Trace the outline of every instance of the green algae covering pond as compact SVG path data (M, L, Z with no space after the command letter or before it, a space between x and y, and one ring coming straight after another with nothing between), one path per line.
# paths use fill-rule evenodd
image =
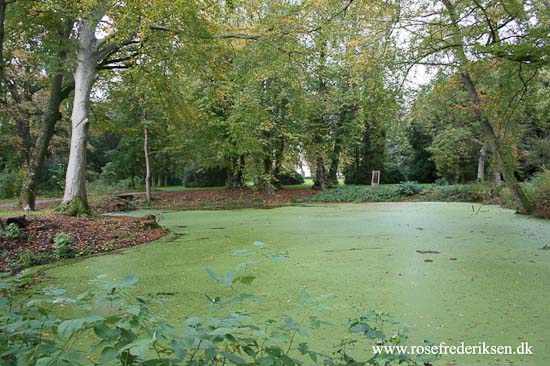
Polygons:
M162 294L165 300L162 310L167 317L175 320L205 313L208 307L207 296L229 296L229 290L222 288L208 276L205 266L220 274L232 269L238 264L259 256L244 257L243 250L288 253L285 261L273 261L266 257L249 271L257 277L250 287L244 287L241 291L265 297L265 302L239 304L241 310L249 311L258 319L278 318L285 314L298 317L309 310L298 306L299 293L305 290L312 296L319 297L330 310L317 313L321 318L336 324L310 336L310 344L325 347L334 344L345 335L345 322L358 309L370 309L387 312L409 332L409 345L421 345L425 337L436 343L477 345L480 341L492 345L518 345L523 341L529 342L534 355L484 355L444 356L437 365L495 365L542 366L550 363L550 250L540 249L550 243L550 222L517 215L511 211L496 207L457 203L385 203L281 208L269 210L158 212L164 226L176 234L161 241L111 254L47 268L47 274L53 284L75 292L86 288L89 280L102 273L118 279L134 271L139 277L139 293ZM267 243L265 248L255 247L254 242Z

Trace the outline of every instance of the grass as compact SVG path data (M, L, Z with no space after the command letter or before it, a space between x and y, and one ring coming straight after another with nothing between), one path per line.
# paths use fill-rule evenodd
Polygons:
M0 218L4 218L8 217L25 215L27 216L31 216L49 214L55 211L51 209L37 211L23 212L25 211L14 209L0 209Z
M338 205L307 207L289 207L270 210L201 211L185 212L155 212L165 225L173 231L173 235L159 242L129 249L113 254L46 267L48 282L68 289L73 293L83 290L89 280L102 273L119 279L131 272L137 272L141 293L165 294L162 308L165 315L175 322L187 316L205 314L208 302L205 295L227 298L239 291L263 296L267 301L232 309L250 312L256 319L278 318L284 314L299 317L310 310L299 307L298 293L305 290L331 309L317 315L338 325L323 332L324 336L310 339L313 344L329 346L345 335L337 332L357 308L386 311L410 330L411 344L421 344L424 337L457 345L460 341L475 345L480 341L498 345L518 345L518 339L526 339L534 348L535 356L506 356L512 362L526 366L542 365L550 356L550 349L546 338L550 320L547 316L547 291L550 285L550 252L540 251L550 236L550 222L516 215L510 210L463 203L383 203L379 204ZM260 258L262 264L248 268L247 273L257 277L252 286L234 290L222 288L211 280L205 271L206 266L219 273L231 270L240 263ZM288 259L278 264L261 255L235 256L234 252L243 249L259 252L254 241L267 242L266 253L288 252ZM492 366L499 365L498 356L455 356L442 359L441 365L454 359L460 364ZM440 252L422 255L417 250Z
M200 187L192 188L181 186L170 186L166 187L158 187L154 190L167 191L184 191L197 190L220 189L225 189L225 187ZM290 185L285 185L281 188L286 189L310 189L313 185L313 179L307 177L302 184ZM339 181L339 185L344 185L344 180L342 177ZM246 187L253 187L253 182L248 182Z

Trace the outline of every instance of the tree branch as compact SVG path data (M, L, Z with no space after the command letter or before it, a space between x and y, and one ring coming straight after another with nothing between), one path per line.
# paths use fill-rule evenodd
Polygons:
M224 34L216 37L222 39L239 39L256 40L260 40L260 35L254 35L243 33L237 33L233 34ZM182 35L187 33L180 29L174 29L159 25L149 26L151 30L167 32L172 33L176 35Z

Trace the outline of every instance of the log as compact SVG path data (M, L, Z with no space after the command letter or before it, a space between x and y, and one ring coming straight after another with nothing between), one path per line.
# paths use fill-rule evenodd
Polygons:
M27 227L30 223L26 218L25 214L24 216L20 216L7 218L6 223L6 225L15 224L20 228L22 229Z

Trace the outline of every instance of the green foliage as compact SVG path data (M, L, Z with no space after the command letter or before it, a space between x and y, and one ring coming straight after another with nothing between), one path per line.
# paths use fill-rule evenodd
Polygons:
M528 149L524 164L524 171L529 174L530 173L534 173L546 167L550 166L550 137L542 138L532 137L528 139L526 148Z
M53 246L54 246L54 253L55 257L60 258L67 258L74 257L75 253L75 247L74 249L75 244L73 239L71 235L67 233L60 232L55 235Z
M3 234L8 240L13 241L18 241L21 239L22 235L22 231L20 227L15 223L10 223L5 229Z
M488 182L484 183L457 185L459 184L451 185L435 185L430 189L425 191L423 195L422 194L423 199L441 201L473 202L490 203L494 203L498 195L498 187L493 186L491 183Z
M403 182L398 185L363 186L359 186L347 185L324 191L308 199L310 202L372 202L395 201L420 193L422 191L422 187L415 182Z
M417 194L421 192L422 191L422 187L417 183L419 182L410 181L406 181L408 182L402 182L398 185L397 189L397 193L402 196L412 196Z
M404 173L402 166L396 163L392 162L385 162L382 171L381 169L380 184L396 184L407 180Z
M52 261L52 255L48 253L35 253L29 250L26 250L18 252L17 257L16 265L14 266L13 270L17 270L26 268L31 266L44 264L48 263Z
M432 153L432 158L435 163L438 174L453 182L458 183L473 179L475 175L476 160L479 149L479 145L470 129L450 127L446 129L435 137L432 144L427 150Z
M427 129L419 123L413 123L410 127L407 136L407 142L410 147L409 155L407 160L405 163L405 175L409 178L424 183L432 183L437 177L435 164L431 158L432 154L428 149L432 143L433 137Z
M39 191L39 195L44 196L58 197L63 191L65 183L65 179L66 169L65 165L60 163L56 163L52 161L46 161L39 175L40 178L38 183Z
M368 186L363 186L345 185L319 192L318 194L308 198L308 201L315 202L371 202L394 201L398 200L401 196L398 185L381 185L376 187Z
M224 186L226 182L228 174L226 169L222 168L209 168L203 167L189 166L184 170L183 181L183 185L186 187L217 187Z
M321 192L307 199L310 202L377 202L407 200L428 201L446 201L469 202L495 203L500 194L502 198L502 190L489 183L482 183L458 185L433 185L428 187L424 187L415 182L403 182L397 185L381 185L376 187L366 186L347 186L339 187Z
M304 179L298 172L294 171L286 171L277 175L276 178L279 184L282 185L297 185L305 183Z
M8 170L4 170L0 175L0 199L11 198L17 197L20 192L22 180L20 174L16 172Z

